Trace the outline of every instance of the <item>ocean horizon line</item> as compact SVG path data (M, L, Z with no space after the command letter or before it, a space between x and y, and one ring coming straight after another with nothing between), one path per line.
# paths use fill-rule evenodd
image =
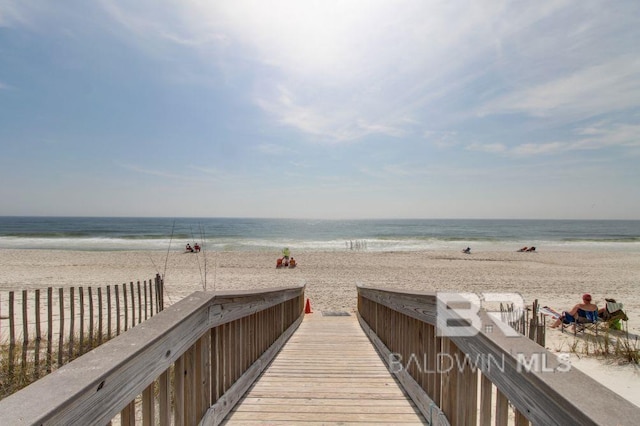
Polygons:
M186 219L190 220L199 219L207 220L212 219L220 219L225 220L229 219L252 220L302 220L325 221L385 221L389 220L394 221L446 221L579 221L583 222L596 221L640 222L640 219L618 218L523 218L497 217L356 217L334 218L308 217L272 217L250 216L161 216L107 215L12 215L0 215L0 218L33 218L80 219L158 219L177 220Z

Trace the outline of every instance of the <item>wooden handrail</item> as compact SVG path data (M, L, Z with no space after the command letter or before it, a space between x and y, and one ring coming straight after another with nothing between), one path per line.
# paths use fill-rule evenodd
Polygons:
M160 424L166 424L170 418L166 386L169 370L173 370L182 387L174 389L175 407L173 411L175 419L200 421L205 413L276 341L292 327L297 327L303 315L304 286L288 288L271 289L254 292L247 291L227 292L195 292L151 318L20 391L0 401L0 418L7 424L106 424L121 411L125 420L134 414L136 397L142 394L144 406L150 416L154 417L154 410L149 404L154 384L159 388L160 400ZM229 408L227 403L218 418Z
M418 292L371 288L358 286L358 311L361 322L378 348L388 357L401 355L404 363L401 371L397 371L405 388L426 416L433 412L432 403L440 407L451 424L475 424L478 408L480 412L480 424L487 424L491 419L491 387L486 385L489 380L498 390L496 424L502 424L508 401L515 407L518 424L529 421L535 424L603 424L634 425L640 417L640 409L580 371L573 368L553 354L524 336L507 336L497 331L499 327L485 311L478 314L484 327L473 337L437 336L436 326L448 318L439 318L437 313L454 318L453 310L438 309L439 300L436 293ZM464 368L438 369L435 363L449 357L469 362ZM478 378L482 383L481 407L477 407ZM391 367L395 359L386 359Z

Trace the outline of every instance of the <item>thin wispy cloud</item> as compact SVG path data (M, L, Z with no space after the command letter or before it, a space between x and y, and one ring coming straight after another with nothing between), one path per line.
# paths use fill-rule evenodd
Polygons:
M507 147L503 144L499 143L487 143L483 144L479 143L472 143L467 146L466 149L472 151L484 152L489 153L503 153L507 151Z
M578 118L582 119L630 108L640 107L640 59L635 55L615 59L603 64L588 67L545 83L521 90L517 90L507 95L494 100L481 109L481 114L520 113L541 117L552 116L567 116L573 119Z
M277 206L263 207L282 184L296 190L296 214L314 216L322 205L358 196L366 206L397 204L399 215L419 217L414 199L432 200L422 213L434 214L429 206L446 206L455 193L468 193L467 183L474 180L477 202L505 182L499 196L519 200L520 173L538 171L544 175L529 185L541 194L556 181L593 182L606 173L612 188L627 188L638 174L636 164L640 149L640 63L635 46L640 38L640 2L627 0L604 2L559 0L536 2L477 0L356 0L352 1L242 0L222 2L151 0L56 3L0 0L0 25L2 29L0 75L0 139L9 142L9 155L1 157L0 179L11 179L27 167L37 170L44 187L59 167L102 177L124 174L147 184L156 181L185 200L191 192L223 193L227 203L252 212L279 210ZM26 141L59 140L59 145L28 151ZM592 186L584 185L574 195L587 197ZM373 216L375 207L359 213ZM20 204L16 198L3 205ZM548 187L535 186L544 179ZM490 202L480 211L491 211ZM571 211L570 204L557 211Z

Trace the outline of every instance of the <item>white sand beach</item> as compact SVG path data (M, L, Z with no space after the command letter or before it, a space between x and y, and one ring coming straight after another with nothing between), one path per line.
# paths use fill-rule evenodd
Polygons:
M612 297L623 303L629 317L628 328L632 336L640 335L640 254L623 252L547 251L524 253L501 251L475 252L469 255L456 252L374 252L358 251L306 252L291 250L299 265L294 269L275 269L278 252L213 252L190 254L174 251L169 253L157 251L108 251L0 250L0 290L19 290L48 287L103 286L153 278L156 273L165 273L168 302L173 303L192 292L204 289L206 272L206 290L260 289L304 284L314 312L329 311L356 311L356 285L362 285L420 291L519 292L528 305L538 298L539 303L560 310L568 309L580 301L581 293L590 292L596 304L603 307L605 297ZM572 352L572 363L640 407L640 371L637 366L618 365L616 361L598 359L592 355L583 355L584 337L574 338L573 334L547 328L547 348L553 352Z

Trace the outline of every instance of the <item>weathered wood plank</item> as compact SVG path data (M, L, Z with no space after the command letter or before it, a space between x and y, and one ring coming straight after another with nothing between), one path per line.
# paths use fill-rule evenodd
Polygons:
M325 398L309 400L302 398L278 398L272 397L266 398L245 396L242 400L242 403L234 407L233 411L239 411L256 409L256 407L273 406L280 408L287 405L298 406L295 410L300 410L302 406L309 407L314 407L321 410L325 410L333 408L341 411L343 406L353 407L356 406L373 410L380 409L382 410L389 406L391 410L408 409L414 410L415 405L405 399L386 399L382 400L366 399L344 398Z
M269 349L268 348L231 387L228 391L223 394L207 412L201 422L202 426L220 424L223 419L238 402L250 387L269 364L277 353L299 326L303 319L302 315L298 320L291 325L276 341Z
M354 317L312 317L306 316L300 327L246 395L225 420L226 425L245 424L255 419L268 423L287 424L316 422L348 424L352 422L391 424L421 424L425 421L394 380Z

